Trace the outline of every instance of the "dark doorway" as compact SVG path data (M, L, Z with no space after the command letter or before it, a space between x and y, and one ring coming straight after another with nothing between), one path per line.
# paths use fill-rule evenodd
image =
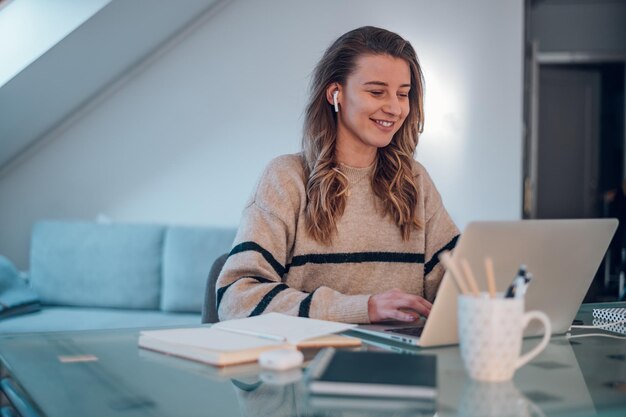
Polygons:
M626 24L626 0L613 1L583 0L525 0L524 87L524 150L523 215L525 219L542 218L558 218L617 217L620 221L615 237L586 297L585 302L626 299L626 127L625 118Z
M579 218L602 217L606 214L605 195L621 186L622 181L624 146L624 63L611 63L607 64L586 64L566 65L542 64L539 68L539 87L536 218Z
M621 192L623 187L625 122L624 91L625 66L623 62L613 63L540 63L538 69L536 181L534 218L567 218L624 217L625 213L616 212L615 196ZM615 239L585 301L602 300L607 293L613 299L617 293L617 278L622 260L624 224L621 224Z
M541 65L539 73L539 93L537 184L537 218L589 218L599 215L598 176L598 159L600 136L600 117L601 75L599 70L571 66Z

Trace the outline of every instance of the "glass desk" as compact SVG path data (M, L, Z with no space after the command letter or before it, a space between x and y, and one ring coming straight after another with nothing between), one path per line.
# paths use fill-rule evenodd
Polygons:
M345 399L327 401L307 395L305 385L300 381L301 369L282 374L261 372L255 364L220 369L139 349L137 345L138 330L116 330L3 335L0 340L3 404L8 404L7 397L24 416L56 417L81 416L99 417L172 416L387 416L509 416L626 416L626 340L600 337L554 337L544 352L517 372L511 383L485 384L473 382L465 376L457 346L429 349L405 348L400 345L367 338L362 348L372 350L396 350L408 354L436 354L438 358L438 399L432 406L398 401L383 402L372 399L358 400ZM583 305L577 318L590 324L593 305ZM539 339L526 339L525 351ZM575 330L574 335L598 331ZM11 410L6 408L1 416L10 415Z

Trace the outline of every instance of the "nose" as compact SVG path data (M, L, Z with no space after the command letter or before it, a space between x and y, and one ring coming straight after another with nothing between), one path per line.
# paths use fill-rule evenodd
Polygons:
M397 96L391 96L382 107L383 112L395 117L399 117L401 114L402 108L400 104L399 99Z

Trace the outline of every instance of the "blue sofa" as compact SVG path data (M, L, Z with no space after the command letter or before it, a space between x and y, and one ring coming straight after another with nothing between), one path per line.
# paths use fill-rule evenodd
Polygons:
M137 224L101 223L68 221L45 221L35 224L31 239L29 285L38 297L41 310L0 319L0 333L6 333L163 326L200 324L208 274L214 260L222 254L230 250L236 232L234 228L192 227Z

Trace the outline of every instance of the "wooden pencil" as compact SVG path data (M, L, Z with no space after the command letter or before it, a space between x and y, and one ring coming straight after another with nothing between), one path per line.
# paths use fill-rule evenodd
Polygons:
M462 294L468 294L468 290L459 271L451 257L448 251L443 251L439 256L440 260L446 269L452 276L453 280L456 284L458 291Z
M484 263L485 261L485 266L487 277L488 290L491 298L494 298L496 294L495 278L493 261L490 257L486 257Z
M462 258L464 259L461 259L461 265L463 269L466 278L469 284L471 290L476 297L480 294L480 290L479 289L473 273L467 260L467 259Z

